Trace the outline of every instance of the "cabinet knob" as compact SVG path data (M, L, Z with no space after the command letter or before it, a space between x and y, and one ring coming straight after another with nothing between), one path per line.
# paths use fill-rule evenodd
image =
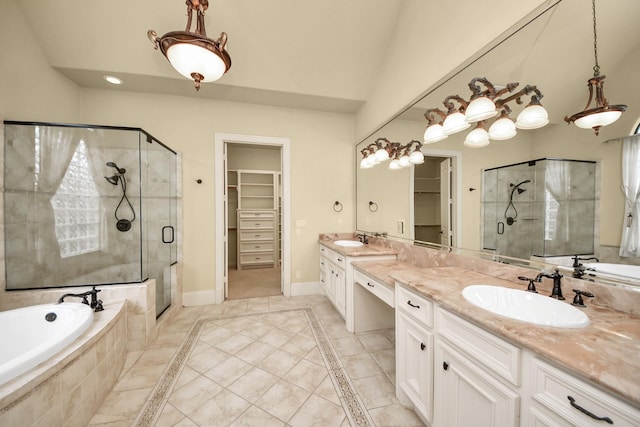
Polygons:
M443 368L445 371L448 370L449 366L450 365L446 362L443 362Z
M420 346L421 350L424 351L426 347L427 346L423 343L421 343Z

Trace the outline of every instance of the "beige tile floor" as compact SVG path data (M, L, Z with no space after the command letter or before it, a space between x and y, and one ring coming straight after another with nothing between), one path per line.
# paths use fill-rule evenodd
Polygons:
M185 308L170 322L162 324L157 338L145 351L129 353L121 377L90 422L90 426L305 426L423 426L413 412L402 407L395 397L395 376L394 333L393 329L356 334L347 333L342 319L324 296L311 296L288 298L277 296L228 301L221 305Z

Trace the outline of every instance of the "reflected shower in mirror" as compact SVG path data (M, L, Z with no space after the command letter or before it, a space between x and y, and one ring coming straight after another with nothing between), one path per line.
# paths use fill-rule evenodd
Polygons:
M621 187L622 138L631 134L637 126L640 103L640 87L637 83L637 71L640 67L640 32L628 31L620 38L620 29L635 28L636 17L640 15L640 2L633 0L619 0L598 3L598 44L601 54L600 63L607 71L607 95L613 99L623 99L629 110L617 121L601 129L599 135L567 124L563 118L584 104L584 70L593 67L593 19L590 5L578 0L564 0L552 4L543 12L537 11L515 26L512 33L504 35L417 97L417 101L401 109L395 117L356 146L356 228L360 231L387 231L391 237L427 243L441 243L439 235L419 236L415 233L414 166L391 173L384 167L360 170L361 150L381 136L396 141L424 140L424 134L429 125L424 113L451 95L463 92L467 83L479 76L488 76L497 88L511 82L533 82L544 91L544 103L549 122L545 127L519 132L509 140L492 139L484 148L472 148L464 144L466 132L448 135L446 139L423 145L422 153L437 156L456 155L459 181L451 186L459 191L452 198L459 203L453 214L456 236L455 247L473 252L483 251L489 234L496 233L498 216L502 217L506 233L517 228L527 229L531 226L526 206L519 207L535 194L553 194L555 188L539 188L543 183L525 175L505 181L500 188L505 198L490 227L483 216L484 171L533 159L567 159L590 162L596 166L595 181L595 220L580 221L580 230L567 230L577 246L562 251L563 256L592 253L604 262L615 263L640 261L619 256L625 202ZM510 227L504 215L512 184L516 185L528 179L532 182L520 186L525 192L514 191L513 201L519 215L510 210L506 215L516 220ZM370 214L365 203L375 199L381 205L376 217ZM542 241L545 246L530 253L536 255L548 253L550 248L563 245ZM512 261L527 265L531 262L529 252L523 252ZM534 240L529 236L523 236L522 241ZM544 227L534 229L539 235ZM568 213L575 207L572 200ZM541 222L552 220L544 217Z

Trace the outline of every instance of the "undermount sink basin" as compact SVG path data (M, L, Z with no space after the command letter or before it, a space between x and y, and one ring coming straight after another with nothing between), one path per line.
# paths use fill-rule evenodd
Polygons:
M589 318L584 312L566 302L553 299L548 296L515 289L489 285L471 285L463 289L462 294L467 301L479 307L498 315L538 325L562 328L581 328L589 325Z
M348 247L358 247L363 246L363 243L359 241L349 240L338 240L333 242L335 244L339 246Z

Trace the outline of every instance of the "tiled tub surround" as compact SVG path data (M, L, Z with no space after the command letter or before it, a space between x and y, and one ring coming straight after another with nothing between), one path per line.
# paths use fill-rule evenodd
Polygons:
M0 387L0 426L47 426L82 427L86 425L94 413L108 394L118 378L124 364L126 353L126 310L124 301L109 303L102 312L94 313L95 318L90 328L73 343L47 361L42 363L35 368Z
M354 268L391 287L397 283L430 299L444 308L496 335L545 358L572 373L589 380L600 387L617 395L635 406L640 406L640 319L636 314L597 304L601 294L605 296L604 302L615 306L618 299L628 299L623 307L639 305L640 292L627 289L619 289L588 282L583 283L568 278L562 280L567 303L571 302L571 289L588 287L597 297L587 299L585 311L591 322L588 327L579 329L566 329L538 326L498 316L473 305L464 299L461 292L464 287L473 284L489 284L524 290L527 284L516 279L517 275L531 275L532 271L498 264L486 266L487 272L479 272L467 267L456 266L429 268L402 261L388 262L354 262ZM544 279L537 287L541 295L549 295L551 291L551 280ZM440 252L425 248L414 248L442 260ZM502 278L490 273L502 273L503 269L510 271L508 276ZM456 255L449 254L455 262Z

